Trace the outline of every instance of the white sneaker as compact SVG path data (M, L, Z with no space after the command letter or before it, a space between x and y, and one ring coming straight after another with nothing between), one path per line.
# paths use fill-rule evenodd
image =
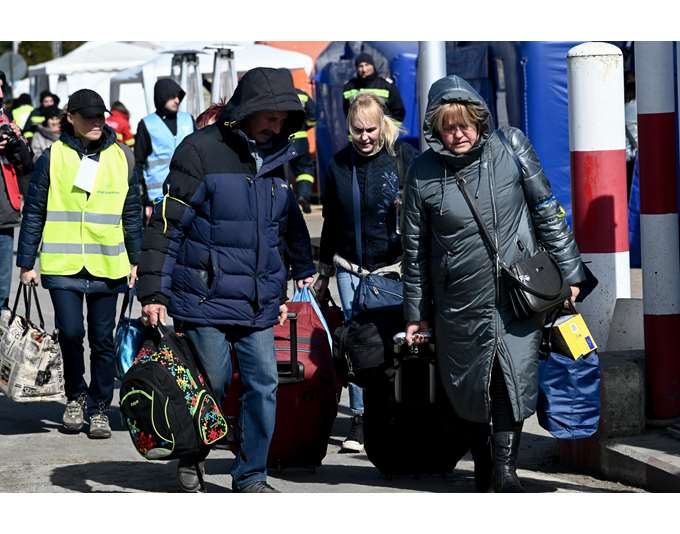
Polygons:
M364 451L363 436L363 419L362 415L355 415L352 419L352 424L349 432L347 438L343 441L341 451L360 453Z

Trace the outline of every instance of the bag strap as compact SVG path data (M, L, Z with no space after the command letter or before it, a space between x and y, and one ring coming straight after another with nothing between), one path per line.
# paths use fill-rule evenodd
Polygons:
M35 298L36 309L38 314L40 328L44 331L45 327L44 319L40 305L37 290L37 284L31 283L30 286L31 290L28 290L29 296L28 301L29 307L27 311L27 320L30 315L31 296L32 294Z
M39 300L37 292L37 285L33 283L30 283L29 286L24 285L24 293L26 312L26 319L27 323L32 324L31 317L31 312L33 296L35 296L36 309L38 314L40 329L44 331L44 320L40 306Z
M475 204L469 196L464 185L466 183L464 178L456 178L457 185L470 209L482 236L487 245L495 256L498 257L504 267L505 266L500 259L498 251L494 242Z
M19 300L23 293L24 299L25 306L27 302L25 291L25 284L20 283L17 289L15 300L12 309L11 315L10 322L12 322L16 316Z
M129 289L125 292L119 318L119 323L125 318L127 313L127 319L131 319L132 310L134 299L134 294L135 290L134 287Z
M545 299L553 299L560 295L558 293L553 295L540 292L522 282L503 261L488 231L484 222L473 201L469 196L464 186L465 180L459 177L456 182L462 194L468 205L479 228L483 238L489 248L498 259L499 263L506 274L512 278L513 282L517 284L521 289L537 297ZM562 280L562 274L558 266L558 272Z
M352 164L352 197L354 222L355 244L358 260L359 271L362 270L361 264L363 263L363 254L361 234L361 196L356 169L356 157L353 151L351 156Z

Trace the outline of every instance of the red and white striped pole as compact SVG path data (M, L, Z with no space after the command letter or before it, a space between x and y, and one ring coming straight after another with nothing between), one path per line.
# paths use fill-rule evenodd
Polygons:
M643 295L648 414L653 419L666 419L680 416L680 263L676 168L676 141L673 42L635 42L636 90L638 117L638 137L640 188L640 213Z
M572 215L575 237L583 259L599 281L599 285L579 307L598 345L602 350L606 349L611 321L617 298L630 298L630 279L625 144L625 122L622 54L618 47L604 43L592 42L581 44L569 50L568 60L569 135L571 156Z

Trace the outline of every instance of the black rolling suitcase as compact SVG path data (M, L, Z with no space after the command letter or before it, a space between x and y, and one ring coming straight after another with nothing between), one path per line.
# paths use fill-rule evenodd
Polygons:
M436 356L432 346L428 344L409 346L403 343L403 333L395 337L393 357L393 372L384 373L381 379L372 381L364 390L364 447L369 459L383 475L390 477L397 475L444 474L451 472L469 448L462 424L451 407L441 383L436 365Z

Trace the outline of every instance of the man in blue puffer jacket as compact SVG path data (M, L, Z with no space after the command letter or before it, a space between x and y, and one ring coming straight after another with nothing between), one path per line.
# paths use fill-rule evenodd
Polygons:
M283 174L283 165L296 155L287 138L303 126L304 113L287 70L257 67L244 75L216 123L189 135L178 147L171 162L162 203L157 205L145 234L139 272L139 298L150 323L164 322L167 313L180 322L195 348L218 400L231 378L230 346L236 350L242 382L240 429L241 445L231 469L233 490L243 492L275 492L266 482L266 461L275 423L277 373L273 342L273 324L285 322L287 311L285 303L288 268L281 257L284 250L297 286L310 285L315 272L308 231L294 195ZM180 462L178 474L181 489L196 492L200 486L198 473L191 465Z

